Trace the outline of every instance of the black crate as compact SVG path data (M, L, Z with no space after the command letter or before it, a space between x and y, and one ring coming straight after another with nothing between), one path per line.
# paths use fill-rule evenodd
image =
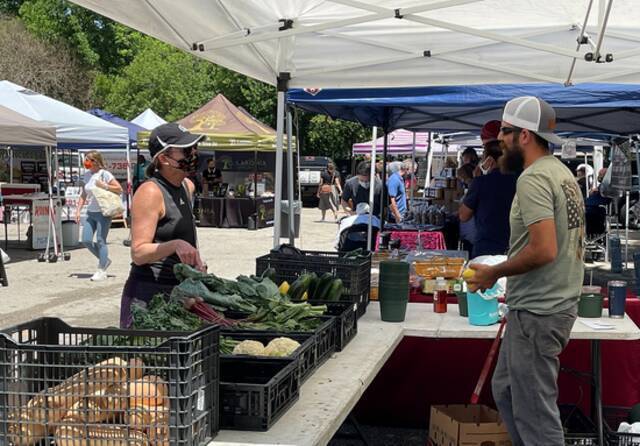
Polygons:
M40 438L47 444L54 444L56 433L67 438L66 442L83 443L94 429L118 429L132 445L150 443L163 444L171 440L171 445L194 446L207 444L218 432L219 327L211 326L193 333L140 330L100 329L72 327L57 318L42 318L0 331L0 444L38 444ZM147 396L133 399L145 403L153 418L145 418L141 409L126 403L132 399L130 384L136 379L148 375L156 376L159 393L143 390ZM163 399L157 408L148 408L148 394ZM72 405L76 412L68 411Z
M276 281L278 285L285 280L292 284L300 274L314 272L319 275L330 272L343 281L345 289L341 300L357 303L357 313L358 317L362 316L366 311L369 300L371 269L371 256L369 252L366 258L354 258L344 257L345 253L324 251L301 251L301 256L297 257L289 255L285 255L272 252L256 259L256 274L260 276L267 268L273 268L276 273Z
M247 357L222 357L221 362L220 403L220 424L222 429L254 431L266 431L296 402L299 396L300 383L296 361L292 359L280 358L273 358L266 360L259 360Z
M559 405L562 424L564 431L566 446L599 446L597 429L594 423L575 405Z
M340 351L357 335L357 323L358 319L356 309L356 305L351 303L327 301L309 301L315 305L327 305L327 314L336 318L334 327L335 351Z
M609 446L635 446L640 444L640 434L628 433L621 433L617 432L620 423L624 422L628 422L628 419L630 408L622 407L607 406L603 408L603 412L607 439Z
M241 341L246 340L254 340L262 342L265 346L272 340L279 337L288 337L300 343L300 345L290 358L297 360L298 364L298 370L301 383L305 381L313 372L317 366L317 361L316 354L317 350L316 345L316 335L313 333L301 333L297 334L285 333L280 333L265 331L236 331L227 329L222 331L220 335L233 339ZM222 355L222 357L230 357L228 356L250 358L260 360L268 360L271 358L265 357L259 357L244 355Z

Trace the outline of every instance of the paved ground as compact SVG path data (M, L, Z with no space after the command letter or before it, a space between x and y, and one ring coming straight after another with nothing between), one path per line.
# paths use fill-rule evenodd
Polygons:
M108 326L117 325L121 292L129 271L130 259L129 249L122 244L128 236L128 230L114 227L109 234L109 250L113 263L109 270L109 279L104 282L93 283L88 279L95 271L98 261L85 249L75 249L71 251L71 261L59 263L40 263L36 261L37 252L20 249L8 249L13 261L6 266L10 284L9 288L0 288L0 325L5 326L46 315L60 317L73 324L88 326ZM266 253L272 248L272 228L251 231L239 229L198 228L202 255L212 272L224 277L233 278L240 274L250 274L255 272L255 258ZM330 222L318 222L320 213L317 209L305 209L302 214L301 239L295 244L303 249L331 250L338 225ZM9 231L15 236L16 230Z

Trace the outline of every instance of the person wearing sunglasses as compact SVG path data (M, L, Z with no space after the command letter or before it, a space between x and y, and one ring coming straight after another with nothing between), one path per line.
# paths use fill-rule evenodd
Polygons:
M169 294L178 281L173 271L174 264L185 263L201 271L207 270L197 247L197 237L192 205L195 186L188 176L197 170L197 145L205 136L193 134L177 124L169 123L155 128L151 133L149 141L149 151L153 159L145 172L149 179L141 185L134 196L132 205L131 248L132 266L123 290L121 303L120 326L127 329L132 324L131 307L135 300L140 304L148 303L154 295L161 293ZM184 302L187 307L190 302Z
M119 195L123 192L120 184L110 172L105 169L105 162L100 152L94 150L86 153L84 160L85 173L83 179L81 195L78 202L75 221L80 222L82 207L87 204L87 216L82 228L81 242L98 260L97 270L91 277L91 281L103 281L107 279L107 270L111 263L109 256L107 244L107 238L111 223L111 218L103 215L93 192L95 188L104 189Z
M471 265L476 274L468 283L470 290L491 288L500 277L507 277L506 302L509 308L505 333L492 381L493 396L514 445L537 445L564 446L563 428L557 404L558 388L559 355L566 346L577 315L577 306L583 282L584 270L583 256L584 252L585 218L582 196L572 172L550 151L550 144L562 145L562 140L553 133L556 121L555 111L548 103L536 97L519 97L508 102L504 109L499 139L504 143L504 154L499 161L510 171L523 170L518 180L510 215L510 248L507 260L494 266Z

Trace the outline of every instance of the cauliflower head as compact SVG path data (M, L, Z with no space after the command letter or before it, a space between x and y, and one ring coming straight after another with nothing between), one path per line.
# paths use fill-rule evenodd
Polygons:
M269 343L265 348L263 354L267 356L278 357L284 357L289 356L301 345L296 341L286 337L280 337L272 340Z
M233 355L240 355L242 354L256 356L264 356L265 347L261 342L253 340L244 340L235 346L233 350Z

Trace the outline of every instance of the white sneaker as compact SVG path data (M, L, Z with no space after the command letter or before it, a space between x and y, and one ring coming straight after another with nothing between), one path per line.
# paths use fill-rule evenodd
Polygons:
M92 281L103 281L107 279L107 275L106 271L102 269L98 269L98 270L91 278Z

